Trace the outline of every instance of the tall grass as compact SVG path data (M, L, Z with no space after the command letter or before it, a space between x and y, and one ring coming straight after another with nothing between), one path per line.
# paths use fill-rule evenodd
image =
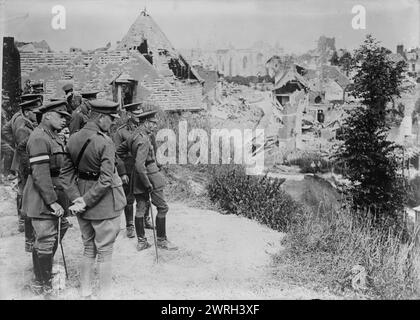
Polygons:
M315 213L307 212L304 218L300 220L300 224L294 224L285 239L286 248L285 257L302 267L311 267L314 275L328 287L341 292L354 289L351 281L356 275L352 273L352 268L358 264L366 270L367 276L366 288L357 288L358 292L374 298L389 299L419 298L418 284L419 270L418 271L419 254L414 237L407 242L403 242L400 235L395 235L390 231L376 228L371 224L370 219L357 220L349 209L344 208L339 210L326 212L319 211Z

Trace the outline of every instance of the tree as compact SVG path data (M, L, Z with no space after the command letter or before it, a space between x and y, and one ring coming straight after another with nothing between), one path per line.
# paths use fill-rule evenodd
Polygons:
M336 51L335 50L330 60L331 65L337 66L338 64L339 66L339 60L338 55Z
M338 64L346 74L346 76L348 76L351 69L352 61L352 57L350 52L346 51L338 60Z
M397 173L400 165L395 155L396 145L386 139L389 126L387 122L386 111L387 104L401 94L401 86L406 66L404 60L396 63L389 59L390 50L380 46L372 36L368 35L362 46L355 51L354 58L351 65L351 70L355 71L354 84L351 94L355 97L360 99L361 105L355 108L344 121L343 130L344 141L336 155L339 160L345 163L347 169L343 175L352 182L348 190L352 200L354 212L364 218L369 211L369 217L375 226L390 228L398 232L405 229L401 214L407 194L405 178Z

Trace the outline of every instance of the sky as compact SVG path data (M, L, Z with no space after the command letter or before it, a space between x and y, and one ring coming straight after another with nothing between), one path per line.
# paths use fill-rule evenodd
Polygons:
M316 47L316 42L320 35L336 38L336 47L351 50L359 46L367 34L371 33L387 47L394 51L397 44L403 44L407 48L420 46L419 34L420 30L420 0L230 0L70 0L0 0L0 30L4 36L14 36L17 41L35 41L46 40L53 50L67 52L71 46L87 50L105 46L109 42L114 43L121 40L144 7L164 32L176 49L199 47L226 48L230 43L236 48L247 48L262 40L272 44L277 43L287 52L302 53ZM54 14L50 11L54 5L63 5L66 11L66 30L54 30L51 25ZM362 5L366 10L366 29L352 29L352 18L357 15L351 11L354 5Z

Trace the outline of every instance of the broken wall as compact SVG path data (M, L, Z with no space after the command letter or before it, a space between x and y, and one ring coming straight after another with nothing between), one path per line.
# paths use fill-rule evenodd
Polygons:
M111 82L121 73L127 74L138 82L141 87L138 87L137 92L143 95L137 98L149 100L158 104L165 110L190 109L201 109L205 107L202 101L202 86L198 83L185 83L171 79L174 83L169 83L167 79L161 76L156 70L141 54L127 51L116 51L110 52L82 53L78 52L68 53L22 53L21 61L22 65L22 81L28 79L45 82L46 98L57 97L63 97L64 93L61 89L64 83L73 82L75 91L100 90L99 98L113 99Z

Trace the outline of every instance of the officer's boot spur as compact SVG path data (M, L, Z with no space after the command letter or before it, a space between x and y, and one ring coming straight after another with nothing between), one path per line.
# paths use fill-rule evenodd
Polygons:
M178 247L169 241L166 236L166 217L156 217L156 223L157 243L157 247L161 249L173 251L178 249Z

